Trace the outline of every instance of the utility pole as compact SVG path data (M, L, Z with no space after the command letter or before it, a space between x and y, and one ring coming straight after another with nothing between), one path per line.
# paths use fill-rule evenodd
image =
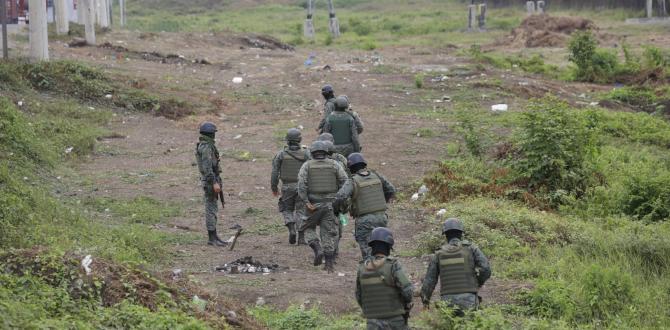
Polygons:
M69 2L66 0L55 0L54 5L56 29L56 33L59 35L66 35L69 31L69 13L67 3Z
M47 22L47 13L46 2L43 0L29 0L29 32L30 54L30 59L37 61L49 61L48 45Z
M7 1L5 0L0 0L0 16L2 27L2 41L3 53L3 57L5 60L8 59L8 52L7 29L7 7L6 9Z
M125 4L125 0L119 0L120 20L119 18L120 24L121 28L122 27L126 25L126 15Z
M81 10L82 12L83 23L85 28L85 38L88 45L96 45L95 27L94 22L95 17L94 6L94 0L78 0L78 10Z

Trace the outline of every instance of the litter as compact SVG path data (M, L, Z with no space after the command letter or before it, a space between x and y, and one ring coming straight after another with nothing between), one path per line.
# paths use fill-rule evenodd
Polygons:
M242 83L243 82L243 78L241 77L234 77L232 81L233 83L238 84Z
M508 111L508 105L506 104L496 104L491 107L491 111L496 112L504 112Z
M91 265L93 260L91 255L87 255L83 258L85 259L82 259L81 264L84 269L86 273L86 275L90 275L91 274L91 270L90 265Z

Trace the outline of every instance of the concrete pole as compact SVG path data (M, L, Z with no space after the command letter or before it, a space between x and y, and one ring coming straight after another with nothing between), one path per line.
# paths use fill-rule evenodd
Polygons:
M113 0L106 0L108 9L108 20L109 26L113 26L114 25L113 20Z
M2 41L3 57L5 60L8 59L8 51L7 28L7 10L6 6L8 2L4 0L0 0L0 17L2 28L2 36L1 34Z
M534 15L535 13L535 2L533 1L527 1L526 3L527 15Z
M472 4L468 5L468 22L467 27L468 31L472 31L474 27L476 16L476 5Z
M646 10L647 18L652 18L653 16L653 0L647 0L646 3Z
M47 14L46 1L42 0L29 0L29 32L30 54L30 58L35 61L49 61L48 46L47 21Z
M478 27L480 31L482 31L486 29L486 20L487 4L484 3L479 5L479 6Z
M122 27L126 25L126 19L125 4L125 0L119 0L119 5L120 15L119 20L121 28Z
M338 37L340 36L340 32L339 21L336 15L333 3L333 0L328 0L329 16L329 29L333 37Z
M78 24L82 24L83 25L85 21L84 14L85 16L84 11L82 8L82 4L83 0L76 0L77 22Z
M545 1L541 0L539 1L537 1L537 3L536 10L537 14L544 14L545 12Z
M81 10L83 15L83 24L85 28L85 37L87 45L96 45L95 27L94 22L95 14L93 9L93 5L95 0L78 0L79 10Z
M56 33L59 35L66 35L69 31L69 14L67 4L67 0L55 0L54 3L55 9L54 7L56 19Z
M304 23L303 32L304 30L304 36L308 38L313 39L315 35L315 31L313 23L314 4L314 0L308 0L307 17Z

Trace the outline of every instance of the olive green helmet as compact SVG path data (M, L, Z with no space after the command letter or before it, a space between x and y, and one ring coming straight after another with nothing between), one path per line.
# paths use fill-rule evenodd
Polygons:
M349 102L347 98L347 97L342 96L338 96L335 101L335 105L337 110L343 111L349 108Z
M330 133L323 133L319 135L317 139L319 141L329 141L334 143L334 138L332 134Z
M289 142L293 142L300 143L302 139L301 135L301 131L295 128L290 128L292 129L289 129L286 135L286 141Z
M311 144L310 148L310 152L313 154L320 152L326 153L328 152L328 148L326 144L322 141L315 141Z
M444 222L443 227L443 231L442 229L443 234L447 233L448 231L453 230L463 232L465 231L464 228L462 221L456 218L449 218Z
M376 227L378 228L374 228L370 235L368 243L369 246L371 246L373 242L377 241L386 243L390 245L392 247L394 244L394 239L392 231L387 228L383 227Z

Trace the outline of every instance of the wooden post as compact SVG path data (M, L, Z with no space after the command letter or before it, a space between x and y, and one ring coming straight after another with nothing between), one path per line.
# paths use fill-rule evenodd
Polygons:
M67 0L55 0L54 5L56 29L56 33L59 35L66 35L69 31L69 13L67 5Z
M646 10L647 18L652 18L653 16L653 0L647 0L646 3Z
M6 9L7 1L5 0L0 0L0 16L2 28L2 36L1 34L2 39L3 57L4 59L8 59L8 52L7 29L7 7Z
M95 0L78 0L79 10L83 11L82 12L83 17L83 22L85 29L85 37L87 45L95 45L96 43L95 29L94 20L95 16L94 9L93 5Z
M29 32L30 54L30 59L37 61L49 61L48 46L47 21L47 14L46 1L42 0L29 0Z

